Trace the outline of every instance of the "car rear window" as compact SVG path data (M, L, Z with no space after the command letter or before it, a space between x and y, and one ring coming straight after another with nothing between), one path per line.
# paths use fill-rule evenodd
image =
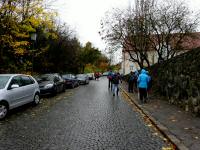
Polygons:
M52 75L48 75L44 74L46 75L41 75L36 77L36 79L38 82L49 81L53 81L54 77Z
M10 78L10 76L0 76L0 89L6 88L5 87L7 83Z

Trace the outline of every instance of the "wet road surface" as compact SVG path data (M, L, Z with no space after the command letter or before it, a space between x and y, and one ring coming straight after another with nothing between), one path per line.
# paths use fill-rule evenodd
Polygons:
M54 97L45 98L38 107L26 106L13 111L11 113L6 120L0 122L0 150L161 150L166 144L161 137L155 135L153 130L148 127L144 122L139 113L135 112L125 99L121 95L113 97L112 93L108 88L106 78L100 78L100 81L91 81L89 85L81 86L75 89L66 90L66 92Z

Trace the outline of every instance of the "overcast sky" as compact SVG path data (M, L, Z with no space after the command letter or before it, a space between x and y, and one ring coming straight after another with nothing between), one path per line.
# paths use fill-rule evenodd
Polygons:
M118 8L124 8L129 6L129 4L134 2L134 0L56 0L56 3L53 5L56 7L59 14L61 20L71 26L71 28L75 29L76 32L81 43L84 44L88 41L89 41L96 47L103 51L105 48L105 44L101 39L98 33L99 30L100 32L100 20L105 16L105 12L117 7ZM196 10L200 8L200 0L186 0L191 8L191 9L196 11Z
M101 39L98 33L99 30L100 32L100 22L101 18L105 16L105 12L112 9L113 8L118 7L127 7L129 3L130 0L57 0L56 4L58 9L59 15L62 21L64 21L68 24L74 29L75 29L79 37L80 41L84 44L88 41L92 42L93 45L98 48L102 50L106 47L104 43Z

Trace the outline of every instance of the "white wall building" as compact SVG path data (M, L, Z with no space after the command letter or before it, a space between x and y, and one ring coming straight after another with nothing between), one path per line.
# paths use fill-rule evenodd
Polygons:
M177 52L175 55L179 55L193 49L200 47L200 32L195 32L197 33L193 33L194 37L187 37L182 44L181 43L183 49L178 51ZM124 75L128 74L132 71L140 70L140 68L138 64L131 61L130 55L129 54L126 50L122 50L122 57L121 70ZM147 52L148 58L150 65L153 65L157 63L158 61L158 54L155 50L151 50ZM167 56L167 50L164 48L162 53L164 57ZM134 54L133 52L132 54Z

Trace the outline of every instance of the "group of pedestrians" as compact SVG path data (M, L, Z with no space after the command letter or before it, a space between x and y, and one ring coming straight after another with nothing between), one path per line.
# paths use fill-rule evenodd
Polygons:
M146 103L148 98L148 92L151 88L152 84L152 79L148 72L144 69L142 69L139 75L138 71L132 72L130 74L128 80L128 91L131 93L133 93L133 91L138 92L138 98L139 98L141 103Z
M111 71L113 70L109 71L107 78L108 78L108 88L110 88L113 93L113 96L117 95L118 97L119 87L119 83L123 81L122 80L121 76L119 72L113 72Z
M141 103L146 103L148 98L148 92L150 89L152 85L152 79L148 72L144 69L143 68L140 72L140 74L138 71L132 72L130 72L130 74L128 78L128 92L132 93L134 92L138 92L138 98L140 99ZM122 82L122 78L120 74L117 72L113 72L111 71L113 70L109 71L107 78L108 78L108 88L113 92L113 96L118 95L119 87L119 83Z

